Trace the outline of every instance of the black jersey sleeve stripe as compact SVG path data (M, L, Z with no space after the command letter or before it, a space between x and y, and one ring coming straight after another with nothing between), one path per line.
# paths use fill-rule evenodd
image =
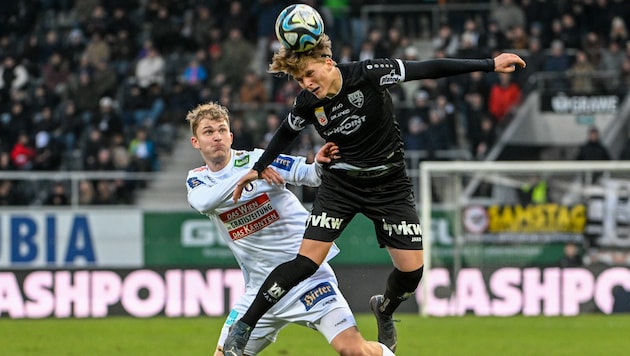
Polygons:
M275 133L264 152L257 162L254 164L253 169L260 173L270 164L274 161L276 157L294 141L298 137L300 133L293 130L289 127L287 120L284 120Z
M406 77L406 69L405 65L402 60L398 59L396 59L396 63L397 62L400 69L400 72L401 82L404 82Z
M406 72L406 80L433 79L478 71L490 72L494 70L494 59L464 59L441 58L421 61L404 61Z

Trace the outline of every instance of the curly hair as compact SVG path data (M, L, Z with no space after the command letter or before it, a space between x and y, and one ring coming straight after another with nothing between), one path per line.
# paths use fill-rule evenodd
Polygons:
M301 72L306 65L306 62L311 59L322 61L332 57L332 43L328 35L322 34L321 38L317 45L310 50L305 52L296 52L282 46L272 57L272 62L269 66L268 73L284 73L293 76Z
M197 107L187 113L185 120L189 123L192 133L192 134L196 136L196 130L198 127L201 120L205 119L209 119L212 121L225 121L229 125L229 120L228 109L224 106L213 102L198 105Z

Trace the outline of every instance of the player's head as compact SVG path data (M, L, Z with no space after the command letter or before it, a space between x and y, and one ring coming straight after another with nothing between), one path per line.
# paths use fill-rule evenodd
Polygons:
M275 54L269 69L270 73L284 73L293 77L300 85L304 89L308 91L320 99L333 95L337 93L341 84L341 78L337 69L336 64L332 58L331 46L331 42L328 36L324 34L319 42L312 50L305 52L296 52L283 48Z
M268 73L284 73L295 77L297 73L300 73L306 65L306 63L314 60L324 62L332 59L332 43L328 35L322 34L319 43L309 51L303 52L295 52L283 46L273 55L272 62L269 67Z
M221 122L225 122L229 126L229 117L227 108L217 103L210 102L210 103L201 104L192 110L187 113L186 120L190 124L191 133L195 136L197 136L197 130L199 126L201 121L205 119L212 121Z
M191 143L193 147L199 150L206 163L211 169L216 168L222 168L227 164L230 157L230 151L233 140L233 135L230 129L228 112L227 108L219 104L213 103L208 103L199 105L187 114L186 119L189 123L192 131Z

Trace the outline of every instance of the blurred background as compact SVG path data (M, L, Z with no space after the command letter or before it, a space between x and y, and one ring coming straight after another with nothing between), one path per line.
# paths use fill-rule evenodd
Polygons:
M169 268L194 270L210 267L219 274L233 273L236 266L227 248L214 238L213 227L187 205L184 181L188 170L204 164L190 144L185 114L199 103L215 101L229 107L235 148L264 147L289 110L300 87L291 79L266 73L272 55L279 47L273 28L277 14L292 2L268 0L213 1L195 0L21 0L0 2L0 268L12 270L19 285L41 267L51 273L60 268L116 269L121 282L138 268L165 284ZM532 267L543 275L548 268L585 268L592 284L574 309L558 307L557 312L630 310L630 165L630 143L628 91L630 79L629 5L622 0L539 1L535 0L450 1L313 0L304 2L321 11L337 63L384 57L418 60L437 58L489 58L503 52L519 53L528 65L512 74L478 73L405 83L391 89L406 150L408 169L419 199L429 199L432 220L424 228L431 231L434 263L441 276L433 294L438 300L454 294L459 269L479 268L483 278L469 283L486 283L505 267L521 267L524 275L512 281L524 288L525 270ZM363 299L371 294L370 276L390 270L388 256L364 237L373 234L371 225L359 215L339 243L344 252L335 260L341 281L353 287L345 289L358 311L367 309ZM425 162L482 162L526 161L530 171L470 172L452 186L453 173L431 175L430 196L420 197L420 169ZM305 131L289 152L313 158L322 142L314 131ZM624 266L613 273L615 283L603 290L610 300L600 306L593 298L597 278L613 266ZM213 296L225 302L225 308L198 311L218 315L227 312L231 299L222 293ZM315 190L291 187L308 207ZM561 162L542 170L536 168L537 161ZM438 309L437 314L471 311L464 308ZM589 169L591 161L611 161L610 165ZM108 305L126 312L118 298ZM6 308L0 312L19 318L19 312ZM418 311L421 295L408 309ZM232 279L220 277L227 291Z

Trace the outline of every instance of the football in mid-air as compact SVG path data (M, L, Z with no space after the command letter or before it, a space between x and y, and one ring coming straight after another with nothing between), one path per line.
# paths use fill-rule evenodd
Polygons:
M324 23L320 14L315 9L308 5L304 4L294 4L285 8L278 16L276 20L275 29L277 38L284 47L296 52L303 52L308 51L317 45L324 31Z

